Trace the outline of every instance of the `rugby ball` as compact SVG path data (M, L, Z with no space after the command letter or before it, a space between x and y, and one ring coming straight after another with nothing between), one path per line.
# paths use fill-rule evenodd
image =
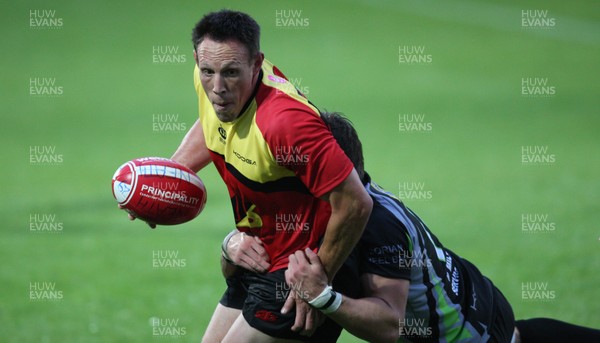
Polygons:
M119 205L135 217L151 223L162 225L174 225L183 223L191 220L198 216L204 207L206 200L206 189L199 177L190 169L169 159L156 157L146 157L132 160L125 163L118 168L112 178L112 192Z

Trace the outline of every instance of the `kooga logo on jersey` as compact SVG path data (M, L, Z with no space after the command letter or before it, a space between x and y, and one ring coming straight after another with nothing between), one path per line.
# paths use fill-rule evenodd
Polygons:
M249 159L243 156L234 150L233 153L237 158L246 163L250 165L255 165L257 164L256 161Z

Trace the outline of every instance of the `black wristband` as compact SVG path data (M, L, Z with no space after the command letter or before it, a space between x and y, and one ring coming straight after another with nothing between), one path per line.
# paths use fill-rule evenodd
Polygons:
M336 294L332 289L330 292L330 297L326 303L322 306L317 309L322 310L327 308L332 305L335 300L336 296Z

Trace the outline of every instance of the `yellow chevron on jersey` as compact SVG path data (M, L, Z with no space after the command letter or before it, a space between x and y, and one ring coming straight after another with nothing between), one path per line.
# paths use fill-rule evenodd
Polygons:
M262 219L258 214L253 211L256 207L255 203L246 211L246 215L243 219L236 223L236 227L258 228L262 227L263 224Z

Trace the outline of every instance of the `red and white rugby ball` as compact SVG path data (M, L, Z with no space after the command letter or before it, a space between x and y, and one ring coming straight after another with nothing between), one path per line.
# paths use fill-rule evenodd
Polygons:
M206 200L206 189L199 177L190 169L169 159L156 157L147 157L132 160L119 167L112 178L112 192L119 205L135 217L145 221L161 225L174 225L183 223L191 220L198 216L204 207Z

